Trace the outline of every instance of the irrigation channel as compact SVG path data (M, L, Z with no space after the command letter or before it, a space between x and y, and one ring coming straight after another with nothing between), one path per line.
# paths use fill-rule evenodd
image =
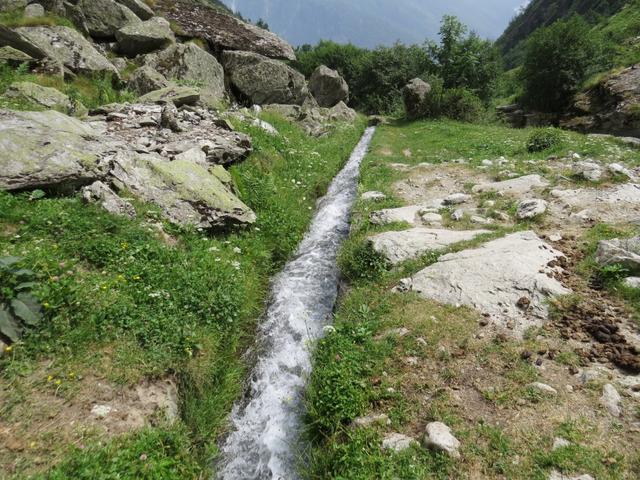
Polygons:
M317 210L309 230L299 246L296 254L275 278L271 287L270 302L259 330L256 351L256 361L244 398L234 408L231 415L232 432L226 437L221 449L221 461L218 467L218 479L223 480L295 480L303 446L300 438L301 430L302 398L307 378L311 370L311 349L330 321L338 293L339 272L336 262L340 246L349 233L351 211L356 198L360 164L368 149L375 130L372 126L365 132L345 166L332 182L326 195L319 201Z

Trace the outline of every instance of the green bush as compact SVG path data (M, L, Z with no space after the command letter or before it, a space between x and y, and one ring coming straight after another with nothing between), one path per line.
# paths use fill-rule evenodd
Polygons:
M442 112L445 117L456 120L470 122L477 120L481 115L484 109L482 102L476 95L466 88L452 88L454 89L445 90L442 99Z
M531 153L544 151L558 146L562 141L562 136L560 130L553 128L541 128L533 131L527 140L527 150Z

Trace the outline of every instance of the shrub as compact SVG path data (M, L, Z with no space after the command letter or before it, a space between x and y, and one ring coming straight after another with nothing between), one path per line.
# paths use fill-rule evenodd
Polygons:
M524 85L523 103L528 107L546 112L561 112L567 107L596 61L598 44L591 32L590 26L580 16L574 16L568 20L556 22L549 27L540 29L531 36L527 44L524 62L521 73Z
M531 153L544 151L559 145L562 141L562 136L560 131L554 128L541 128L533 131L530 135L527 141L527 150Z
M477 120L481 115L484 109L482 102L476 95L466 88L455 88L444 91L442 99L442 111L443 115L451 119L469 122Z

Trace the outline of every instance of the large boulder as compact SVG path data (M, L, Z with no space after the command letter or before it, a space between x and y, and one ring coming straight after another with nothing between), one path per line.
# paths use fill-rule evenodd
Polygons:
M596 254L596 262L601 265L605 266L614 265L620 265L627 269L630 273L640 273L640 236L627 239L600 240Z
M169 86L169 81L161 74L149 66L144 66L139 68L132 74L127 83L129 90L130 90L141 96L151 92L166 88Z
M407 119L416 119L421 117L425 114L426 104L428 99L428 95L431 90L431 86L426 82L419 78L415 78L408 83L402 90Z
M356 120L357 116L357 112L349 107L342 101L338 102L338 103L328 110L327 115L329 122L341 122L352 123Z
M153 10L142 0L117 0L117 2L125 6L134 13L142 20L147 20L151 19L154 15Z
M92 182L104 176L107 167L102 161L104 152L110 147L96 136L96 132L85 123L52 110L41 112L21 112L0 110L0 149L3 153L0 157L0 190L19 190L39 188L55 188L72 189Z
M16 82L11 84L4 94L5 97L16 100L47 109L53 109L65 113L71 114L76 113L86 113L85 109L71 101L69 97L54 88L46 87L30 82Z
M208 42L212 49L218 52L226 50L251 51L272 58L291 60L296 60L295 52L290 44L271 32L245 22L221 10L202 4L196 4L191 0L156 0L156 11L172 22L174 22L184 35L190 37L200 38Z
M232 90L239 100L259 105L268 104L289 104L302 105L309 94L304 76L281 61L271 59L252 52L245 52L225 51L223 55L223 62L226 74Z
M124 54L131 56L147 53L164 48L175 42L175 37L168 21L161 17L155 17L151 19L143 22L130 24L121 28L115 34L118 44L118 50Z
M21 51L9 46L0 47L0 62L5 62L10 65L14 66L18 66L24 63L31 63L35 62L35 59L29 55Z
M402 288L411 290L423 297L451 305L465 305L476 309L496 324L511 329L518 335L522 335L529 327L538 326L548 317L548 298L571 293L556 278L562 269L563 254L544 242L532 230L512 234L490 242L480 247L442 256L436 263L426 268L404 282Z
M224 72L222 67L215 57L193 43L176 44L156 54L150 55L146 59L146 64L164 75L167 79L198 84L204 100L218 100L223 98L225 93L224 82Z
M113 161L113 167L110 173L117 187L123 188L145 201L151 202L159 206L166 217L174 224L209 229L253 224L256 219L255 214L245 204L229 191L218 178L201 165L185 160L168 161L156 155L120 152Z
M338 72L321 64L313 73L309 81L309 89L317 101L320 107L330 108L341 102L348 102L349 96L349 88L345 80Z
M594 87L577 95L570 110L561 122L561 126L583 132L608 133L621 136L629 136L636 137L640 136L640 117L637 112L640 101L640 63L618 72L613 73L606 77Z
M109 72L118 77L118 72L114 65L95 49L93 45L76 30L63 26L47 26L25 27L10 29L0 26L0 43L22 51L37 59L43 59L48 58L62 65L68 70L74 73L83 73L88 74Z
M95 38L113 38L118 30L127 25L140 22L140 18L127 7L113 0L79 0L78 5L84 16L88 30L91 36Z

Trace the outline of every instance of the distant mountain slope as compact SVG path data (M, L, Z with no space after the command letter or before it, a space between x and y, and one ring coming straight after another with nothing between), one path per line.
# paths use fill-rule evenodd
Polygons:
M523 12L511 22L497 42L510 66L517 64L520 52L519 45L532 33L540 27L549 25L559 19L568 17L575 13L579 14L591 19L599 15L609 16L620 10L629 0L533 0Z
M494 39L498 37L515 13L522 0L455 0L441 1L405 0L223 0L231 9L255 21L261 18L267 22L271 29L295 45L314 44L323 38L342 42L351 42L359 46L374 47L381 44L390 45L398 40L408 43L421 43L426 39L436 38L442 16L446 14L455 15L484 37Z

